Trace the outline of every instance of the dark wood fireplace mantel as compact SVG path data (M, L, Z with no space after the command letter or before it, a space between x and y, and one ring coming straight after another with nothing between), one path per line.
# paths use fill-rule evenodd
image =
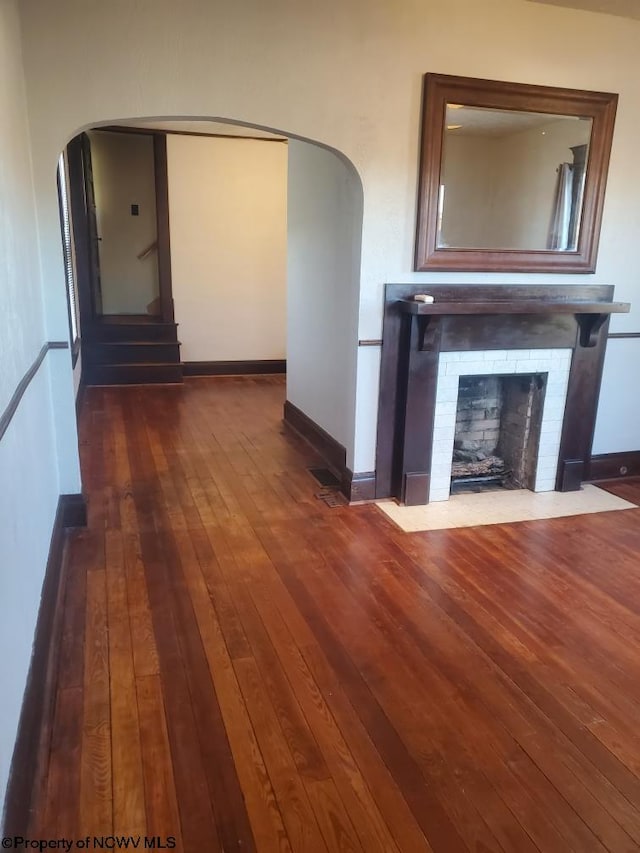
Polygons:
M575 315L580 329L580 345L589 347L596 346L599 331L612 313L629 313L630 303L591 301L577 301L510 299L487 301L468 300L463 302L453 301L426 303L410 299L402 299L397 302L401 312L424 317L447 316L458 316L470 314L494 316L504 314L536 315L571 314Z
M596 314L629 313L631 303L588 301L565 301L543 300L538 301L522 299L515 300L471 301L453 301L426 303L410 299L402 299L397 301L402 312L421 315L512 314Z
M388 285L385 292L376 473L376 497L394 496L408 504L423 504L428 502L434 412L439 354L444 351L569 348L573 351L560 451L556 489L563 491L576 490L587 478L606 343L606 332L611 313L628 312L628 303L613 303L613 286L532 286ZM434 303L415 302L414 295L426 292L434 297Z

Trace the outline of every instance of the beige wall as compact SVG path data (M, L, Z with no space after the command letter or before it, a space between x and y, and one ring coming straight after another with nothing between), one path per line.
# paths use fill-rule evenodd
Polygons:
M287 399L303 411L344 446L348 446L354 431L356 386L356 342L354 338L358 311L357 289L360 261L360 232L362 217L362 187L354 170L330 151L307 143L292 141L289 145L288 192L288 234Z
M380 337L383 284L387 281L486 283L614 283L619 297L637 303L633 315L613 321L616 329L640 329L640 284L628 255L640 229L640 210L634 189L640 185L640 162L637 157L637 129L640 124L640 77L637 73L638 22L515 0L328 0L322 4L296 0L231 2L227 0L115 0L102 3L79 3L74 0L23 0L24 45L47 303L50 327L60 336L66 326L53 174L57 155L67 140L80 128L130 117L223 117L283 131L336 148L353 163L363 182L364 203L358 327L352 330L350 347L360 338ZM620 98L597 273L591 276L419 273L412 272L422 74L427 71L617 92ZM347 442L355 471L370 470L374 464L379 350L369 347L359 349L355 431ZM609 450L616 450L621 439L618 423L623 413L614 409L601 413L599 427ZM625 375L605 374L605 384L632 381L632 364ZM332 329L325 330L330 347Z
M442 246L455 247L478 248L493 246L489 229L495 210L496 181L499 165L496 154L497 140L486 136L465 136L452 133L446 138L442 180L445 190L441 236L440 242Z
M0 412L7 405L18 383L38 353L44 339L44 322L36 227L35 204L30 163L30 153L24 83L21 64L19 24L16 3L3 3L0 7L2 29L0 33L0 131L0 319L3 325L0 338ZM62 339L67 339L69 333L63 329Z
M88 134L90 138L98 233L100 237L99 251L103 314L146 314L148 306L159 294L157 253L153 252L142 259L137 258L157 238L153 136L99 131ZM139 216L131 215L131 204L139 204Z
M3 802L32 648L33 637L58 493L63 490L56 461L57 440L52 413L57 402L51 395L57 379L62 383L60 402L73 413L73 393L69 350L49 351L25 391L0 442L0 650L0 682L2 693L0 704L0 803ZM0 415L5 411L17 387L38 356L47 338L44 326L36 217L33 189L17 3L7 0L0 3ZM60 328L60 340L69 340L66 326ZM75 427L70 425L70 441L75 443ZM77 476L77 468L71 460L71 476ZM55 167L51 182L55 189Z
M167 135L172 278L174 301L183 361L283 359L286 354L286 228L287 144L280 142Z

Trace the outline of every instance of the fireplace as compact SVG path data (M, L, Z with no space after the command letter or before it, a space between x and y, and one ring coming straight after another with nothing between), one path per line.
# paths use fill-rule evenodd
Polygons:
M547 373L530 374L461 376L459 380L451 471L451 490L488 488L534 488Z
M488 474L494 484L537 491L549 491L555 488L557 467L572 351L565 349L444 352L439 357L437 384L433 408L433 433L428 497L430 501L448 500L454 475L454 464L478 451L485 459L493 457L503 465L500 471L496 460ZM482 465L476 465L476 470L482 471Z
M454 447L466 440L456 435L456 421L460 422L458 392L473 385L471 377L485 377L496 391L496 402L485 409L500 409L500 415L514 405L531 410L523 428L527 440L514 439L513 447L501 423L495 450L512 476L511 482L537 491L578 489L587 478L610 313L629 311L628 303L613 303L613 286L536 286L386 285L382 349L376 473L376 498L395 497L409 505L447 500L450 494ZM432 304L414 300L414 295L426 292L435 298ZM489 443L495 424L482 430ZM478 448L487 456L488 443Z

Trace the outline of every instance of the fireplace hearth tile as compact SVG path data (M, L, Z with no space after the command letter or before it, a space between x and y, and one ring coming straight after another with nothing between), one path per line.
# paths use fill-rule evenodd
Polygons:
M564 493L552 491L537 493L527 490L507 490L453 495L448 501L445 496L434 498L435 502L422 506L401 506L391 501L382 501L377 503L378 508L405 533L537 520L620 510L635 509L637 506L595 486L589 484L582 487L580 491Z

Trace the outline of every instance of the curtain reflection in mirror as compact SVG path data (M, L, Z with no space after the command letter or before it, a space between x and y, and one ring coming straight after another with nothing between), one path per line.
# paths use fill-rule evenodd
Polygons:
M585 182L587 144L572 146L573 163L564 162L558 167L553 209L548 244L548 249L558 251L576 251Z
M548 246L549 250L570 250L570 231L572 203L573 170L571 164L565 162L560 165L557 171L558 175L557 179L553 213Z

